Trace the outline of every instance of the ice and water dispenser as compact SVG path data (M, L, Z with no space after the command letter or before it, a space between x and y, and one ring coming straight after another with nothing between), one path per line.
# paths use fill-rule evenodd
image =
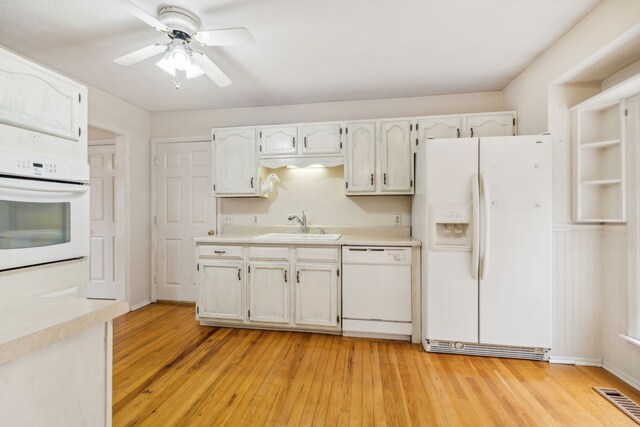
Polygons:
M471 250L472 240L472 232L471 228L472 216L472 206L462 205L458 206L430 206L431 248L435 250L459 250L464 251Z

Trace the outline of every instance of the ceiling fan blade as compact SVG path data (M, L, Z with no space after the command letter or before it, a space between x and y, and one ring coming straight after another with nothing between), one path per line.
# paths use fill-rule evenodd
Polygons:
M158 43L143 48L118 58L114 59L114 62L123 65L131 65L161 53L167 50L166 44Z
M171 33L171 29L165 25L156 18L150 15L138 6L130 1L125 0L121 1L123 7L131 14L137 18L151 26L157 30L167 33Z
M205 55L201 51L192 50L192 56L194 60L202 69L205 73L214 83L220 87L225 87L231 84L232 82L228 76L215 64Z
M245 28L228 28L230 29L209 30L193 32L192 36L199 44L210 46L229 46L253 44L256 42L250 32Z

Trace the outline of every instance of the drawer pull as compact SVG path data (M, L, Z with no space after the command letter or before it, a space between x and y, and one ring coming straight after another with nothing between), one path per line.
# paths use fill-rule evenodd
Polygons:
M214 253L217 254L225 254L226 252L227 251L215 250Z

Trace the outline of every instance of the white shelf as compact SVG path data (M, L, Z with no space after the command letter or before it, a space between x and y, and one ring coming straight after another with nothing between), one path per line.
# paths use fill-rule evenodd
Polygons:
M581 181L580 184L587 185L609 185L620 184L622 181L622 179L606 179L604 180L591 180Z
M580 144L580 148L603 148L616 145L620 143L622 139L616 139L602 141L599 141L587 143Z

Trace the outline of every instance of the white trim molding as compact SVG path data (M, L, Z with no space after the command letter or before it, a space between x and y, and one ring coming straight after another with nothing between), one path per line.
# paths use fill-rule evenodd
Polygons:
M619 334L619 338L620 337L626 341L638 348L636 350L640 351L640 339L637 339L623 334Z
M637 390L640 390L640 382L634 378L628 375L624 372L620 370L605 362L602 364L602 368L603 368L622 380L626 383L633 387Z
M148 299L137 304L130 306L130 311L134 311L144 307L151 304L152 303L150 299Z

